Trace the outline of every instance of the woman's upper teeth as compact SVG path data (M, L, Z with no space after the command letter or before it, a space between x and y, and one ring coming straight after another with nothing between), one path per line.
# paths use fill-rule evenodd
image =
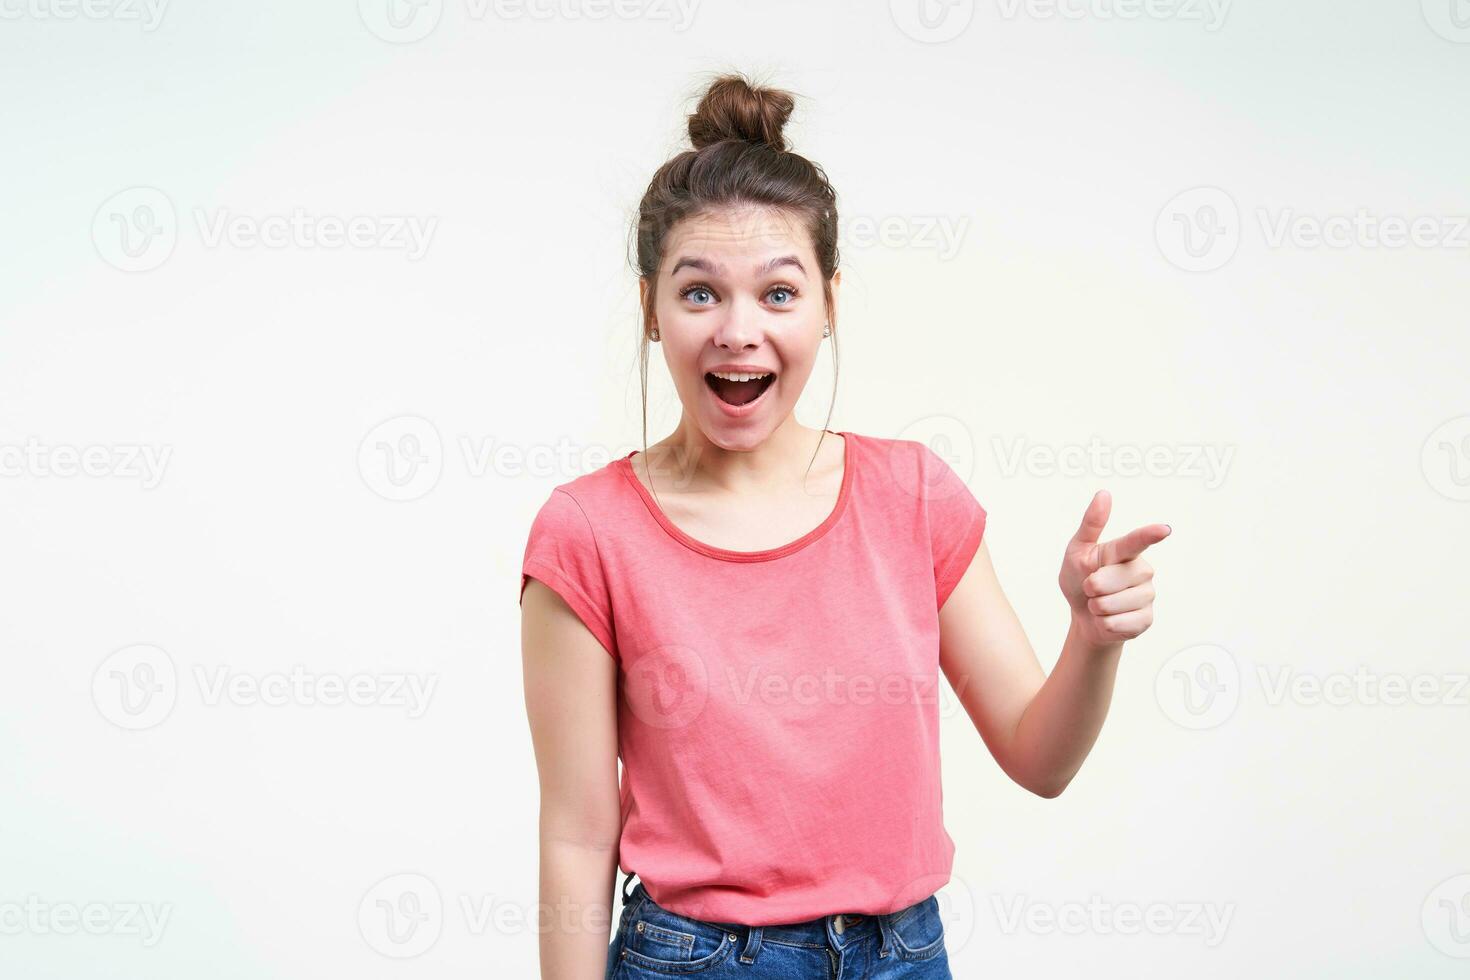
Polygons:
M741 382L761 379L769 376L771 372L757 373L743 373L717 372L709 372L714 376L726 380Z

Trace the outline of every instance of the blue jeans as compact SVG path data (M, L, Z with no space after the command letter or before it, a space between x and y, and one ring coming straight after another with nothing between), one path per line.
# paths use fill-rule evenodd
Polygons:
M605 980L670 980L681 976L704 980L938 980L952 980L945 948L943 923L935 895L891 914L835 914L801 922L760 927L700 920L677 915L651 901L641 881L626 895L618 927L608 952Z

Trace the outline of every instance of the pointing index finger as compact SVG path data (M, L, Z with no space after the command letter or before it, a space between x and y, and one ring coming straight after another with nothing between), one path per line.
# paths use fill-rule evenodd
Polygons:
M1129 561L1141 555L1144 550L1168 537L1173 529L1167 524L1159 523L1138 528L1119 538L1109 541L1102 545L1101 565L1118 564Z

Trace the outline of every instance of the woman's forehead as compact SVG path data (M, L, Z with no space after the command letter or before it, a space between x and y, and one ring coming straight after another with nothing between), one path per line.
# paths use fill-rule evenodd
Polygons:
M813 260L809 237L801 223L793 217L765 210L743 209L737 213L724 212L689 217L675 228L665 251L665 266L671 269L682 259L693 258L703 260L695 265L708 271L735 275L756 274L784 256L796 255L808 268Z

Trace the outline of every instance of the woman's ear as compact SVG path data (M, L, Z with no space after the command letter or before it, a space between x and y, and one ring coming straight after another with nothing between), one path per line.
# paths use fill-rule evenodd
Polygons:
M645 333L649 333L657 327L656 317L651 314L644 316L643 311L647 309L648 294L650 287L649 278L641 275L638 280L640 297L639 302L640 318L644 320L643 329Z

